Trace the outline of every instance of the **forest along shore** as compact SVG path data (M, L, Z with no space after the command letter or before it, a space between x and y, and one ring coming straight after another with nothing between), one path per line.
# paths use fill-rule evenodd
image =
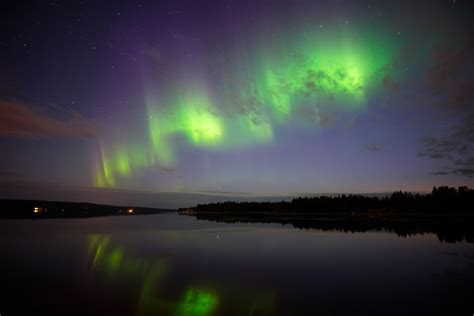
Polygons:
M474 242L474 191L466 187L453 188L447 187L435 187L430 194L416 194L398 191L381 198L361 195L350 195L307 197L296 198L291 201L271 202L230 202L207 204L178 210L178 214L195 216L198 220L206 220L229 223L278 223L304 229L336 230L340 231L361 232L375 230L389 231L394 232L401 236L429 233L436 234L441 241L452 242L461 241Z

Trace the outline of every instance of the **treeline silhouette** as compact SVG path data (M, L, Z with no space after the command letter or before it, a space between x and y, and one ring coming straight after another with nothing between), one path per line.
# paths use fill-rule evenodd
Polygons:
M0 218L21 219L62 218L81 218L102 216L137 215L143 215L154 214L171 211L171 210L148 208L142 207L105 205L89 203L71 202L46 201L36 200L24 200L0 199Z
M390 195L382 197L348 194L350 195L303 197L296 198L290 201L272 202L228 202L205 204L200 204L195 207L177 210L183 213L253 213L257 212L284 213L319 213L323 212L334 213L353 213L377 211L382 212L410 213L414 212L441 213L474 213L474 191L465 186L457 188L442 186L440 187L434 187L431 193L427 194L417 194L399 191L395 192Z

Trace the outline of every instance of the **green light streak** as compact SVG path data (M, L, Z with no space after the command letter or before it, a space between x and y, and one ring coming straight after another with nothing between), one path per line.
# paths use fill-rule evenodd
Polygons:
M149 137L151 142L151 146L153 150L153 155L156 159L158 163L164 166L171 166L175 159L173 151L168 143L167 138L168 135L173 128L171 124L162 114L157 112L152 106L148 106L148 125Z
M90 243L89 252L94 254L94 258L92 264L92 268L95 268L103 259L105 248L106 248L109 241L109 239L105 237L101 239L101 236L95 235L93 235L90 240Z
M114 168L119 174L124 175L129 175L131 170L129 158L127 152L123 150L121 150L117 152L115 162L116 164Z
M283 34L281 40L275 43L265 38L258 41L261 47L240 55L231 63L222 66L222 89L212 92L207 87L210 83L205 76L198 74L185 75L192 80L171 82L170 88L155 90L151 83L146 86L151 90L146 92L146 117L139 137L144 140L140 145L133 141L137 136L122 140L109 139L105 146L101 146L94 176L96 187L116 187L134 175L135 171L153 167L172 168L179 164L178 147L183 145L217 151L230 150L275 141L275 130L285 124L296 124L298 110L303 107L313 107L315 112L348 111L362 111L366 107L372 90L379 85L396 52L396 45L372 29L360 27L357 32L346 29L344 32L336 28L325 33L319 30L306 31L296 34Z

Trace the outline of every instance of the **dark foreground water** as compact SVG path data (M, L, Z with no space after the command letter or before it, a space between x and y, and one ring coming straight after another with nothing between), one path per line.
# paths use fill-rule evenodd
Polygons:
M436 235L428 234L402 237L386 232L347 233L334 231L302 230L276 224L229 224L198 221L193 217L164 214L148 216L114 217L82 219L22 220L0 221L1 276L0 314L4 316L15 315L249 315L401 315L411 314L432 315L472 315L474 311L474 244L464 242L450 243L440 242Z

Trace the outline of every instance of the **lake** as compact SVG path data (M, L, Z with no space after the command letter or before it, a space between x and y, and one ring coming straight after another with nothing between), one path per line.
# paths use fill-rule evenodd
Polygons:
M193 217L166 213L157 215L90 218L86 219L0 220L0 242L2 254L0 282L1 286L0 311L1 316L18 315L235 315L395 315L413 314L434 315L472 315L474 311L474 244L465 242L445 243L433 234L421 234L403 237L387 231L371 231L360 233L338 231L304 230L278 224L230 224L199 220Z

